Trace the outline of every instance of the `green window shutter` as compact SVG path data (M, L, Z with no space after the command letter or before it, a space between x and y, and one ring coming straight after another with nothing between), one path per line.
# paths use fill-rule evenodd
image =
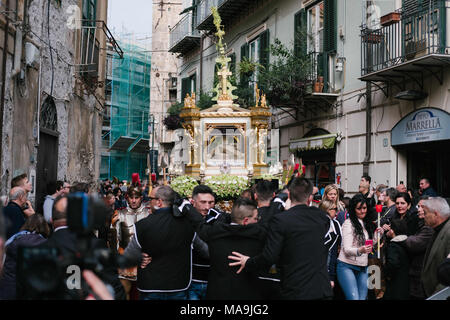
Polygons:
M260 37L259 46L259 63L265 67L267 69L269 65L270 53L270 33L268 28L267 30L266 30L260 34L259 39Z
M231 60L229 63L229 69L232 73L230 80L231 84L234 86L238 85L237 84L236 81L237 77L236 70L236 55L237 54L233 53L229 56Z
M213 80L214 78L213 84L213 88L215 88L219 82L219 78L217 72L219 71L220 65L220 64L216 62L215 64L214 71Z
M324 52L333 53L337 51L337 0L324 0L324 45L323 43Z
M307 33L307 17L305 9L302 9L294 15L294 52L296 56L306 55L307 53L306 39Z
M184 101L185 98L188 93L190 94L190 79L188 76L187 78L183 78L181 82L181 101Z
M245 43L245 44L241 46L241 60L239 61L243 61L245 57L246 58L248 59L249 57L249 47L248 43ZM240 81L241 87L246 88L248 87L249 77L249 75L241 73L240 76Z

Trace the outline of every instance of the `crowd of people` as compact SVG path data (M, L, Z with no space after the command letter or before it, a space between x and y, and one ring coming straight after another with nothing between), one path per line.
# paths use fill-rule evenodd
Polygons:
M362 176L357 194L347 198L344 190L333 184L317 187L304 177L294 177L280 190L274 181L258 180L234 202L231 212L223 212L218 209L214 192L209 186L198 184L189 199L181 199L165 180L149 184L134 173L130 183L106 180L94 188L84 183L53 182L48 185L48 194L41 208L34 209L28 198L31 186L26 175L14 178L0 218L0 253L2 257L0 266L0 299L44 298L38 287L32 289L21 273L20 247L55 249L60 260L70 261L58 267L64 268L78 261L74 257L93 256L94 250L105 250L113 259L101 262L102 268L88 267L85 259L83 277L93 290L80 289L76 292L56 286L48 297L54 299L79 298L113 298L119 300L270 300L290 299L361 300L425 300L450 285L450 208L446 199L438 196L426 178L420 180L418 191L408 190L402 183L395 187L381 185L371 188L371 177ZM87 234L79 233L71 224L75 197L88 196L102 202L105 214Z

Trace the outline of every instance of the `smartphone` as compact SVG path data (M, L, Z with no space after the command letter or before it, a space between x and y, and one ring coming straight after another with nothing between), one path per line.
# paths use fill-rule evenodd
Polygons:
M367 245L373 246L373 240L372 239L370 240L366 240L365 242L365 246L369 246Z

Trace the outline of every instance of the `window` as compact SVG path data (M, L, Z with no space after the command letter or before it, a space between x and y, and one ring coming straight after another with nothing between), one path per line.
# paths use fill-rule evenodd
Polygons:
M97 25L95 21L96 19L96 12L97 0L83 0L82 9L82 17L81 54L81 66L80 71L83 78L88 85L94 85L98 79L98 71L99 49L99 43L95 37L96 32L95 32Z
M96 10L97 0L83 0L83 10L82 12L83 20L96 20Z
M264 67L268 67L269 61L269 57L270 39L269 28L261 33L258 37L253 39L249 42L244 44L241 48L241 61L247 59L250 61L258 63L264 66ZM249 74L240 74L240 81L242 87L247 87L252 89L252 95L254 99L254 86L258 79L258 70Z
M320 2L320 3L308 9L307 14L307 27L308 39L307 46L308 52L323 52L324 26L324 2Z
M260 39L259 37L249 43L249 60L253 62L258 63L260 62L260 58L259 49L260 43ZM249 86L252 90L253 94L253 97L255 97L254 94L255 84L257 83L258 75L258 70L255 70L250 77L249 82Z
M182 79L181 92L181 101L184 101L184 99L186 96L186 94L189 94L191 96L193 92L196 92L196 75L194 72L194 74L188 77Z

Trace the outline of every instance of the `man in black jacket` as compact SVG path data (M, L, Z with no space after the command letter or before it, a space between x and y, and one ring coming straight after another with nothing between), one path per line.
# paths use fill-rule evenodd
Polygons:
M275 196L275 192L276 190L273 183L267 180L261 180L256 183L255 190L255 197L257 204L258 216L261 218L265 217L267 214L271 214L270 209L271 202ZM276 300L280 298L280 275L275 264L268 270L260 273L259 278L261 282L261 289L263 293L264 299L269 300Z
M210 267L210 263L208 246L196 233L193 241L192 260L192 281L188 291L188 300L204 300L206 297L206 292ZM216 220L229 223L229 214L221 212L215 209L215 196L211 188L205 185L198 185L193 189L192 198L192 206L203 216L206 221Z
M67 224L67 212L68 200L67 196L60 196L55 199L52 210L52 217L53 233L43 245L45 247L58 249L60 257L64 259L62 264L76 262L79 257L84 259L86 258L79 254L86 254L86 252L80 252L80 248L81 240L78 235L71 230ZM114 292L114 300L125 300L126 296L125 291L118 277L118 271L116 267L105 263L102 270L96 273L102 281L111 286ZM109 250L104 241L97 238L93 234L83 239L89 242L89 247L85 249L95 250L97 249L104 250Z
M9 202L7 206L3 210L3 214L5 218L6 228L6 239L8 239L12 236L18 232L25 222L26 218L23 208L27 201L26 191L20 187L13 187L9 194Z
M236 252L228 258L236 262L229 263L230 267L239 266L238 274L245 268L249 271L267 267L275 263L280 268L281 284L281 299L328 299L332 297L332 292L327 269L327 251L324 240L329 228L330 221L325 212L313 207L308 207L307 204L311 202L312 184L306 178L295 178L289 187L289 196L293 205L288 211L274 216L271 222L266 244L262 253L252 257Z
M138 268L137 279L137 284L141 300L185 300L191 280L191 245L194 235L194 230L187 219L182 217L178 218L173 215L173 206L176 194L169 186L160 186L153 189L150 196L152 212L149 216L135 223L135 232L123 255L129 262L133 261L137 266L141 261L142 252L151 257L151 262L144 267Z
M256 255L260 253L264 245L267 233L268 222L276 211L277 203L273 203L274 210L270 210L258 223L259 218L257 209L254 202L245 198L239 198L234 203L231 215L231 224L229 224L217 221L210 223L205 222L201 215L193 208L187 209L187 216L201 238L208 244L210 255L211 268L209 273L206 299L211 300L224 300L228 299L241 300L264 299L261 289L261 280L258 279L258 273L246 272L238 274L233 269L228 266L228 257L233 251L238 249L248 255Z

